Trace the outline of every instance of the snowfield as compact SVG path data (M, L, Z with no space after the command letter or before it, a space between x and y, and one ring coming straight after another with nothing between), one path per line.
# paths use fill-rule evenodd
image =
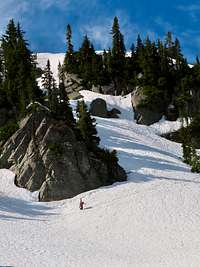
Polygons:
M182 153L180 145L162 138L158 134L167 132L180 127L180 121L167 123L164 119L150 127L138 125L133 121L133 114L131 106L130 95L125 97L101 96L92 92L81 91L87 104L99 96L106 99L109 108L115 107L121 110L122 114L120 119L112 119L96 118L98 132L101 139L101 146L117 150L120 164L124 167L128 174L128 181L84 193L71 199L48 203L37 203L37 192L31 193L26 190L15 187L14 182L14 174L8 170L0 170L0 234L1 238L0 255L0 266L30 267L34 266L43 267L53 267L57 266L64 267L200 267L200 175L191 173L187 165L183 163L181 159ZM79 200L81 196L86 204L84 211L79 211ZM73 107L76 101L71 101Z

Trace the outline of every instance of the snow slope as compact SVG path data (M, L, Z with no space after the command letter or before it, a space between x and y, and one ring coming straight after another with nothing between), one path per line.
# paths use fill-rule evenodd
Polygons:
M188 168L181 160L181 149L180 145L159 137L157 133L172 127L171 123L163 121L151 127L137 125L132 120L130 96L125 97L101 96L106 99L110 107L115 106L122 111L121 119L111 119L97 118L97 127L101 140L101 145L118 151L119 161L128 173L128 181L88 192L68 200L49 203L40 203L36 202L37 192L33 194L23 189L17 188L13 185L14 176L9 170L0 170L0 234L1 238L0 255L0 266L10 266L25 267L40 266L81 267L200 267L200 175L191 173ZM82 94L88 104L100 95L83 90ZM86 203L86 210L80 211L78 207L81 196Z

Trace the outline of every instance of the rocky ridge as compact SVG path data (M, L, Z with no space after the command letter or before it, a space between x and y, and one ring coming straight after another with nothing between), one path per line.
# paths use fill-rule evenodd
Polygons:
M73 130L67 126L65 122L55 120L47 109L38 106L36 110L23 119L20 124L20 128L6 143L3 147L0 156L0 168L4 168L11 169L16 175L15 182L17 186L25 188L31 191L39 191L39 201L48 201L59 200L73 197L77 194L119 181L126 181L126 172L115 162L110 165L107 161L100 158L94 153L88 150L85 144L78 140Z

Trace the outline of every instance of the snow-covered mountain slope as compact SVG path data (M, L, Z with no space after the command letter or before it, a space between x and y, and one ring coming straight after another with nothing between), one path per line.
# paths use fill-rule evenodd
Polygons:
M124 167L128 174L128 181L88 192L68 200L49 203L36 203L37 192L33 194L23 189L17 188L13 185L14 176L9 170L0 170L0 234L1 238L0 255L0 266L17 266L22 267L31 266L89 267L200 267L200 175L191 173L188 167L181 160L181 146L160 137L156 134L172 127L171 123L163 121L151 127L137 125L132 120L130 96L123 98L104 95L110 107L114 106L121 109L122 113L121 119L111 119L97 118L97 127L101 142L101 146L117 150L120 164ZM100 96L94 93L82 91L87 103ZM86 204L84 211L79 211L79 200L81 196ZM73 107L76 102L72 102Z

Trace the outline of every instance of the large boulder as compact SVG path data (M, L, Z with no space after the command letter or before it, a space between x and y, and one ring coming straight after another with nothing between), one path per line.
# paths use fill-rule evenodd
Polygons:
M121 114L121 113L118 109L114 108L113 109L109 111L107 108L107 104L105 100L100 98L96 98L98 99L93 100L91 104L90 105L90 111L91 115L99 117L108 118L119 118L119 114Z
M106 101L100 98L96 98L98 99L93 100L91 104L90 105L90 109L91 115L99 117L107 118L108 116L107 106Z
M133 91L132 96L132 104L134 112L134 118L138 124L150 125L157 122L161 119L163 114L153 111L142 105L141 104L145 98L144 94L143 93L142 88L138 87Z
M67 126L65 122L53 119L50 113L47 109L41 109L39 106L35 111L25 118L20 124L20 128L7 142L4 146L0 155L0 168L9 168L16 173L15 185L25 188L31 191L39 191L39 201L46 201L59 200L73 197L80 193L97 188L101 186L110 184L117 181L122 181L126 180L126 172L119 166L117 162L110 164L104 159L89 151L85 144L77 139L72 129Z

